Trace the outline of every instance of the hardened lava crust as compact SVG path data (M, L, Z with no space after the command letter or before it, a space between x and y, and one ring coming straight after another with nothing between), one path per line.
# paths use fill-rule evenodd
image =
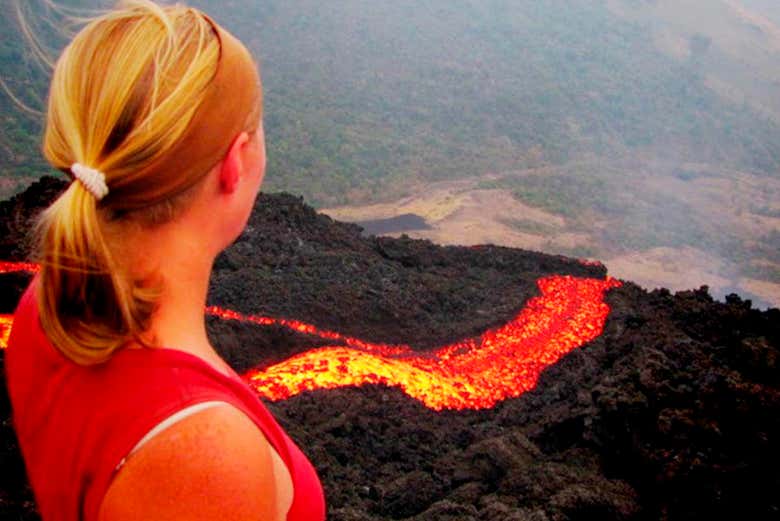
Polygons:
M535 521L602 520L777 519L780 514L780 367L780 310L759 311L734 294L716 303L704 287L674 294L662 289L649 292L626 280L605 292L609 311L601 333L542 371L535 388L488 408L436 411L394 387L375 384L305 392L267 405L316 465L326 492L329 520ZM363 237L359 226L332 221L289 194L262 194L244 234L217 259L208 304L248 314L294 320L376 344L408 346L416 358L462 340L476 339L513 319L540 295L538 280L552 276L606 279L604 266L558 256L501 247L444 247L409 238ZM240 372L267 367L314 348L332 345L333 341L275 323L262 325L208 316L209 334L225 358ZM30 250L29 231L35 216L65 185L46 177L10 200L0 203L0 261L26 261ZM38 520L13 432L3 375L0 390L0 519ZM9 315L31 275L19 271L0 275L0 315Z

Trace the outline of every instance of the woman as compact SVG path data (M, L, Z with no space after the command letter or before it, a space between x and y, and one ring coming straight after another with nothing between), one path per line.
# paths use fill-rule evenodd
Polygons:
M57 62L51 83L43 152L52 165L74 177L71 186L42 215L38 228L40 272L19 304L6 358L7 376L16 429L39 510L44 520L213 519L324 520L322 489L310 463L276 423L257 398L217 354L206 335L204 312L209 276L215 257L243 231L264 176L265 158L260 82L256 66L244 46L200 11L179 5L163 7L148 0L133 0L92 20L70 43Z

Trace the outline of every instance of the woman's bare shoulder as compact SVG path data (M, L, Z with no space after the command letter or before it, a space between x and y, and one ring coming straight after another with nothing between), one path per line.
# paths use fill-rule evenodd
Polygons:
M227 404L205 409L180 420L153 437L129 457L114 479L104 498L99 515L99 521L165 519L210 520L221 518L235 520L279 519L276 485L270 444L258 428L244 413Z

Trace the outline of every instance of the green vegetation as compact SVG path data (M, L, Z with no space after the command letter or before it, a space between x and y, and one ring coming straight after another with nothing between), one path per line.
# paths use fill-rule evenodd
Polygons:
M517 231L539 235L545 235L553 233L558 230L559 227L541 222L527 219L519 219L511 218L505 220L504 223Z
M5 4L0 20L0 34L6 35L0 42L0 182L0 197L4 198L34 179L52 171L40 154L40 139L43 121L40 112L44 109L46 92L48 87L48 72L45 66L35 59L19 32L18 25L10 4ZM36 34L40 34L44 45L57 45L50 28L39 26L34 18L31 25Z
M195 0L248 43L261 59L265 84L270 167L267 190L291 190L318 204L361 202L401 195L410 182L440 180L545 164L557 166L586 155L617 157L649 149L697 162L711 162L773 174L780 169L780 126L743 106L724 100L708 88L697 69L686 62L677 62L655 49L649 27L616 17L599 1L486 0L482 2L431 0L300 2L235 0L227 10L223 2ZM0 114L5 118L0 143L0 166L5 175L36 175L42 168L36 151L41 122L15 109L5 94L0 94ZM38 109L45 92L46 76L30 61L20 39L3 39L0 64L13 92ZM14 32L8 16L0 28L7 34Z
M499 181L485 182L480 183L479 188L503 188L510 189L516 198L528 204L571 219L576 219L591 211L609 215L624 214L631 209L630 201L625 197L611 197L616 190L608 185L613 178L608 171L585 173L582 168L565 167L551 174L530 175L519 177L509 177Z

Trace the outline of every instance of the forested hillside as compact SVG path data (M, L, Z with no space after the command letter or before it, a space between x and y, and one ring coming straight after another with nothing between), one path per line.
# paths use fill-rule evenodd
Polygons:
M504 232L489 241L624 262L629 255L657 256L654 272L669 266L665 258L680 259L678 248L693 248L694 269L712 258L711 277L679 276L684 288L701 281L717 286L720 294L732 289L770 301L780 292L780 175L780 7L767 0L546 0L296 0L193 0L248 43L261 63L265 89L269 171L264 189L294 191L319 208L396 201L401 197L430 192L431 183L473 178L473 188L506 192L523 204L549 212L564 224L529 222L524 215L506 215L484 226L497 229L503 223L526 239L511 241ZM0 42L3 90L0 94L0 196L6 196L46 169L38 156L40 119L12 102L9 93L36 110L44 105L46 74L33 60L23 39L13 37ZM38 8L41 0L24 1L35 30L54 48L58 40ZM9 0L3 0L2 34L17 34ZM448 234L446 241L468 243L467 232L460 229ZM671 284L666 279L631 277L650 286ZM62 5L98 5L99 0L61 0Z
M399 191L414 182L473 175L542 164L560 164L587 155L614 156L645 148L663 149L687 161L723 163L761 172L777 172L780 160L777 123L746 105L728 100L709 88L695 59L675 60L654 45L652 25L614 13L600 0L563 1L501 0L470 1L414 0L387 1L341 0L326 3L312 0L224 1L194 0L249 43L262 63L267 95L267 127L271 156L270 189L289 189L316 203L345 203ZM4 124L0 143L4 176L36 174L39 118L13 106L6 91L0 99ZM25 104L40 110L45 93L45 73L31 61L23 39L3 38L0 57L5 85ZM0 28L4 34L14 34L14 21L6 5ZM39 34L48 27L38 21Z
M27 180L46 171L39 152L38 137L40 130L40 116L25 110L25 107L35 107L38 111L43 107L42 94L45 90L46 78L45 71L37 65L21 39L11 6L7 1L3 0L0 21L0 34L5 35L0 41L0 140L0 196L6 196L21 187L20 179Z
M268 130L272 149L270 187L290 189L320 203L354 202L357 197L372 198L409 183L547 164L560 164L589 155L615 157L650 148L686 161L723 163L753 170L775 173L780 165L778 124L745 105L724 98L708 87L696 59L679 61L656 47L652 27L614 13L602 1L420 1L369 2L362 0L342 0L334 2L253 2L251 7L233 1L234 9L219 9L224 20L252 43L263 63L268 97Z

